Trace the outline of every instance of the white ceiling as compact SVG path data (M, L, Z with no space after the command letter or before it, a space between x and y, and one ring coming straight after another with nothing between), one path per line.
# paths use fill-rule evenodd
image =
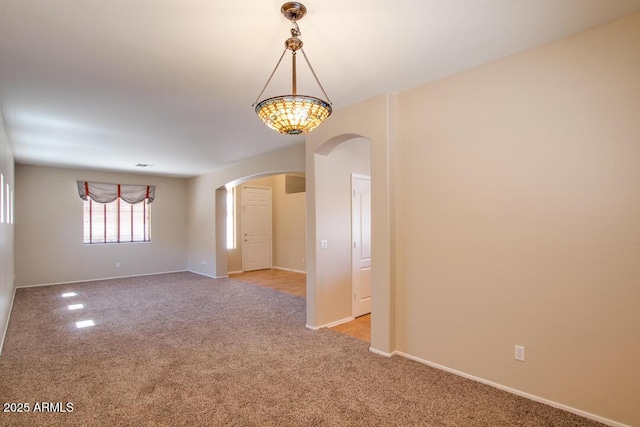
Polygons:
M211 0L0 0L0 103L16 163L137 172L186 177L198 175L300 141L304 138L279 135L261 123L251 107L281 54L291 25L279 12L283 0L244 0L239 2ZM299 22L306 52L336 110L384 92L397 93L618 18L640 10L640 0L304 0L309 14ZM288 54L263 98L290 92L290 60ZM303 63L299 61L298 93L322 96ZM150 163L152 168L136 168L137 163Z

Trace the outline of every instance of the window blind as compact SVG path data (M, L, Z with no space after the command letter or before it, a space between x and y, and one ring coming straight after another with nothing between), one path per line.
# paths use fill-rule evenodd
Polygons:
M100 203L110 203L116 200L118 197L130 204L134 204L139 203L147 199L147 203L151 203L155 198L155 186L149 185L136 185L120 184L98 183L83 181L77 181L78 190L80 198L86 201L90 198L94 201Z

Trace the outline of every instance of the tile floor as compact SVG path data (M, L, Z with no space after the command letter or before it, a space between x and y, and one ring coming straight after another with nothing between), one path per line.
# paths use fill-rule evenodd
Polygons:
M302 273L298 273L284 270L274 269L268 269L240 273L230 274L230 278L288 293L299 296L306 297L306 275ZM331 329L344 334L349 335L370 343L371 314L358 317L352 321L335 326Z

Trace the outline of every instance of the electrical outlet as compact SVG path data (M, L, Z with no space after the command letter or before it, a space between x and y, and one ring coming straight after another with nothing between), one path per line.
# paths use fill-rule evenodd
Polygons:
M116 262L115 266L116 268L120 268L120 262Z
M525 347L520 345L515 345L515 359L521 361L525 362Z

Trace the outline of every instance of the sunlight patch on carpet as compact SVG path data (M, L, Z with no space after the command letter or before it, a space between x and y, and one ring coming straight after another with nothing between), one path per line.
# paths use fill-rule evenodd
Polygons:
M95 324L93 320L83 320L85 321L80 321L76 322L76 327L79 328L83 328L88 327L96 325Z

